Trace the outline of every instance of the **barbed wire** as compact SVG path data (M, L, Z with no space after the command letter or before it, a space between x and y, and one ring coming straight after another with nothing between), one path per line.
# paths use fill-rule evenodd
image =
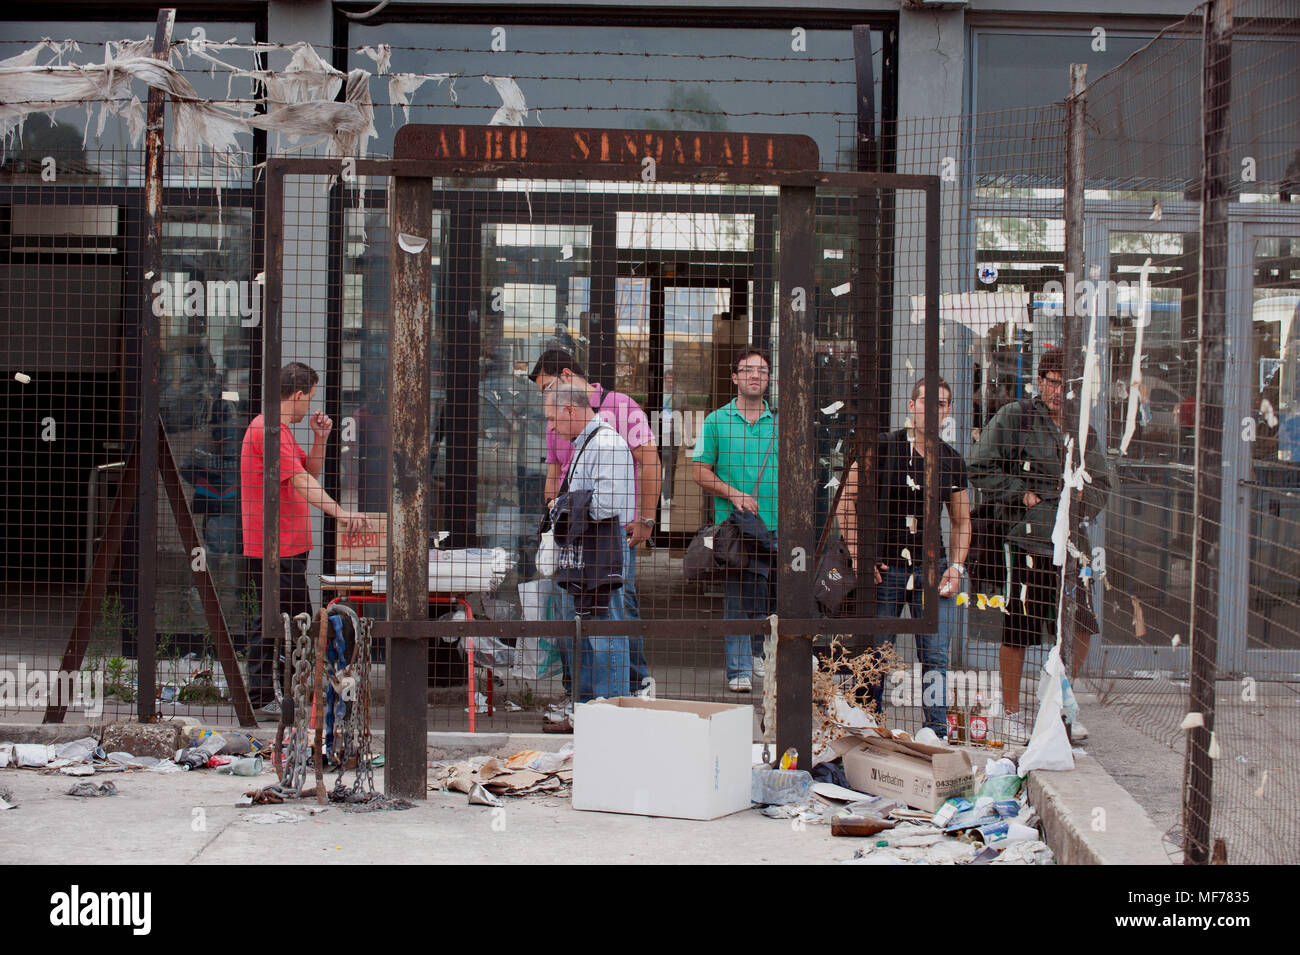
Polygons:
M805 57L797 56L769 57L740 54L706 54L639 51L583 50L534 50L514 49L497 51L482 47L399 47L389 45L390 52L437 53L544 56L586 56L712 60L730 60L761 63L855 63L856 57ZM226 51L234 50L254 53L290 51L301 43L230 43L208 39L205 43L206 47ZM350 45L312 44L313 48L364 55L364 48L354 48ZM47 38L29 39L2 39L0 44L28 45L38 43ZM192 50L190 41L184 37L172 40L171 50ZM118 42L99 39L78 40L71 38L77 45L101 46L106 42ZM881 50L873 51L873 57L881 55Z

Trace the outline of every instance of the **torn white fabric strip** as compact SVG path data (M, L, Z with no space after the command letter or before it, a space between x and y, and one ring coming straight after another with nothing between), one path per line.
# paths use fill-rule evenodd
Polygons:
M1141 372L1141 360L1145 328L1150 322L1150 285L1149 276L1152 269L1152 259L1148 257L1140 268L1139 279L1139 297L1138 314L1135 320L1135 341L1130 376L1128 400L1125 429L1120 444L1120 453L1126 456L1128 446L1135 432L1140 400Z

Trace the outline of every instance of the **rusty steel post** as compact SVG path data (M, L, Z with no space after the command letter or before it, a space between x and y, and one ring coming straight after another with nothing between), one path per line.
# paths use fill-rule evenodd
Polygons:
M1215 0L1206 7L1202 90L1203 158L1200 237L1201 265L1199 308L1197 389L1196 490L1194 501L1194 560L1192 578L1190 688L1188 710L1203 714L1203 725L1188 731L1183 799L1184 863L1205 864L1210 861L1213 770L1209 747L1215 724L1219 599L1219 559L1223 485L1224 390L1227 272L1228 268L1229 108L1231 100L1231 34L1233 22L1233 0Z
M155 720L156 644L157 519L159 456L160 326L152 301L153 276L162 276L165 92L151 87L148 96L145 163L144 264L145 272L140 305L140 415L138 423L139 475L137 490L137 627L138 675L137 714L142 723ZM159 10L152 56L167 62L176 10L170 7Z
M1066 149L1064 172L1064 264L1067 277L1066 288L1072 287L1068 277L1072 275L1075 289L1086 277L1084 218L1085 155L1086 139L1085 119L1087 64L1070 64L1070 93L1066 99ZM1066 382L1062 416L1062 429L1065 436L1076 435L1076 445L1071 456L1071 467L1083 466L1083 454L1077 443L1082 401L1085 393L1083 385L1086 345L1081 332L1081 321L1092 321L1091 316L1078 316L1072 302L1064 301L1063 306L1063 325L1060 345L1064 359L1063 376ZM1073 619L1067 613L1066 585L1071 569L1068 559L1059 570L1057 621ZM1074 636L1069 627L1062 626L1061 658L1067 674L1073 671ZM1075 498L1067 493L1067 527L1073 528L1075 521Z
M940 508L937 401L927 401L924 426L925 470L924 524L922 545L923 553L923 611L920 617L920 633L934 633L938 627L938 556L940 544ZM938 180L934 180L925 189L925 247L926 251L925 280L925 366L926 396L936 394L939 371L940 276L941 250L941 192Z
M814 240L816 189L804 187L781 187L779 201L780 254L779 267L780 296L778 458L778 497L777 614L779 618L807 619L814 616L812 590L815 537L813 522L815 451L815 417L813 379L815 341ZM810 633L794 634L778 631L777 670L777 752L793 747L809 761L800 765L811 767L812 715L812 637Z
M279 484L280 480L280 371L282 354L283 268L284 263L285 169L268 164L266 189L265 307L263 320L262 407L264 419L263 509L263 549L260 600L263 637L266 647L275 647L284 631L280 615L279 558L280 528ZM272 659L272 666L279 666L278 660Z
M207 568L206 558L197 565L191 564L191 574L203 605L205 618L212 635L215 652L226 676L231 698L241 726L255 728L257 723L245 682L237 661L217 589ZM180 537L187 554L206 551L205 545L198 532L188 503L185 497L180 473L175 461L170 442L160 421L158 425L160 450L160 469L162 481L167 493Z
M390 446L389 469L391 480L388 533L389 588L387 606L389 621L426 621L428 614L428 533L430 418L430 366L433 196L430 179L395 177L390 191L391 245L389 251L392 315L389 343ZM428 645L425 637L393 634L388 639L386 674L386 794L414 800L426 798L427 774L426 749L428 715L427 698Z

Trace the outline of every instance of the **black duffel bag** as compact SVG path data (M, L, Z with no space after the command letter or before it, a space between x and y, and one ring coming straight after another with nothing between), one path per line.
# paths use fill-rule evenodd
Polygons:
M689 543L683 562L683 574L687 583L708 583L717 581L745 567L748 563L738 526L730 519L719 524L712 524L701 528Z

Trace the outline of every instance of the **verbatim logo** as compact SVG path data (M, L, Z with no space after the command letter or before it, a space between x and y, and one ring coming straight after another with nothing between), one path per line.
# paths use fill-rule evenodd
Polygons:
M82 892L75 883L68 892L58 892L51 896L50 924L54 926L130 926L136 936L151 934L151 892Z

